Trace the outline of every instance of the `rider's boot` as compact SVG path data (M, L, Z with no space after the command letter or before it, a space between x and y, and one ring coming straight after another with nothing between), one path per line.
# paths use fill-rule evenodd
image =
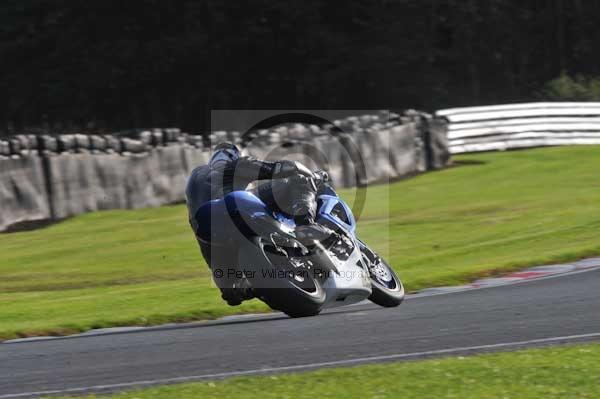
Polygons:
M237 306L241 304L244 300L248 300L254 298L255 296L250 285L250 284L246 278L243 278L236 281L231 288L221 288L222 298L231 306Z
M311 246L318 242L322 243L334 235L336 233L327 227L317 223L309 215L301 218L296 218L296 222L297 226L295 230L296 239L306 246Z

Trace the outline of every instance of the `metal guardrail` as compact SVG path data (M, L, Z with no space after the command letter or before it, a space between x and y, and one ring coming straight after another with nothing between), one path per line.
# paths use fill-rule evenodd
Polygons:
M543 146L600 144L600 102L539 102L477 107L455 108L436 111L436 117L447 120L447 133L450 152L454 154L473 152L503 150Z

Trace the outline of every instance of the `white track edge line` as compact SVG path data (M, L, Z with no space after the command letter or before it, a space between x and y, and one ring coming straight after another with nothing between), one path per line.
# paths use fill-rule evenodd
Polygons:
M245 318L258 320L271 318L279 312L270 312L266 313L254 313L225 316L226 319L204 320L194 322L177 324L151 326L145 327L132 326L131 330L111 331L93 333L94 329L83 333L63 336L49 336L37 337L0 341L0 345L23 344L44 341L94 337L126 333L137 332L167 331L173 329L178 329L202 327L206 327L220 325L224 322L233 322L244 321ZM404 300L412 300L443 295L448 295L478 290L497 288L555 278L579 274L594 271L600 269L600 267L590 267L577 270L548 274L548 275L531 278L526 278L495 285L471 286L467 285L462 289L450 291L431 292L407 294ZM373 305L367 300L358 303L330 309L334 311L336 310L358 306Z
M519 341L503 343L443 349L409 353L366 357L325 362L310 363L300 365L286 366L257 369L191 376L138 381L132 382L65 389L0 395L0 399L4 399L45 395L66 394L91 391L108 390L117 388L138 387L175 383L191 382L201 380L261 374L275 372L304 370L335 366L355 365L372 362L424 356L450 354L478 350L492 349L557 342L600 337L600 332L593 333Z
M530 278L523 278L516 280L494 285L471 286L467 284L463 289L461 289L450 291L444 291L427 293L427 292L420 294L421 293L408 294L405 299L416 299L441 295L447 295L469 291L488 289L490 289L533 282L538 281L580 274L593 271L598 271L600 267L591 267L587 268L565 272L552 273L547 275ZM527 270L523 270L524 273Z

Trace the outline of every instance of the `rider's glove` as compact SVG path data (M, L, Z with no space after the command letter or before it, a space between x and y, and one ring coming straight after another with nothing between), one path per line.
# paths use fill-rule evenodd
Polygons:
M288 177L294 175L298 173L298 169L296 163L292 161L282 160L284 161L279 161L275 163L275 167L273 173L273 178L283 178Z
M317 170L319 171L315 171L314 174L316 178L321 184L326 183L328 183L330 179L329 173L323 170Z

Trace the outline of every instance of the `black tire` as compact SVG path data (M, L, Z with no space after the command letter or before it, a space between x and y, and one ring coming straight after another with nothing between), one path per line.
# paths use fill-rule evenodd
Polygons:
M310 294L303 290L299 287L292 284L283 283L285 286L278 288L270 288L256 289L255 291L258 297L273 309L278 310L293 318L315 316L319 314L325 301L326 296L323 288L320 282L316 280L314 281L315 291Z
M240 250L240 260L246 262L246 267L252 269L254 275L248 279L256 296L272 308L282 312L293 318L314 316L319 314L326 299L326 294L321 281L310 272L298 272L295 276L291 271L297 270L286 257L261 249L259 245L248 245ZM275 278L265 277L264 270L279 270L290 271L287 278Z
M293 318L309 317L318 315L320 313L322 304L313 303L304 299L298 300L291 299L289 296L282 292L280 292L285 290L278 289L268 293L263 294L261 298L266 303L274 310L278 310Z
M404 287L400 279L386 261L380 257L365 244L361 241L359 241L361 251L369 269L370 277L372 285L372 293L369 300L378 305L384 307L397 307L403 302L405 295Z

